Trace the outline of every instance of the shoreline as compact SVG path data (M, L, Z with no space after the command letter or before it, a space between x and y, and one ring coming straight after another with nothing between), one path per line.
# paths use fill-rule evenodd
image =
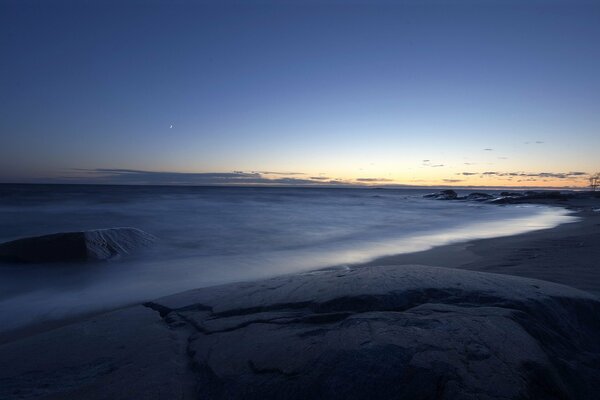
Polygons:
M83 398L151 398L158 399L229 398L242 399L313 398L392 398L439 398L440 390L449 398L463 398L464 391L492 398L546 398L548 393L558 393L561 398L591 398L600 375L599 319L600 315L600 275L596 266L600 257L600 213L597 205L567 207L577 212L578 221L516 235L482 239L436 247L425 251L384 257L368 262L189 290L145 302L54 321L45 321L0 336L0 398L40 397L58 399ZM494 385L490 385L490 371L494 371ZM421 382L443 382L432 386Z
M378 257L370 261L358 263L334 265L308 271L283 274L284 277L319 271L336 270L346 265L354 268L380 266L405 265L420 265L486 272L538 279L570 286L600 296L600 265L597 269L593 262L600 263L600 213L592 210L600 206L600 201L592 200L574 204L561 201L541 201L534 204L571 209L580 220L561 224L557 226L514 235L464 241L434 247L427 250ZM97 316L138 305L144 302L133 302L114 307L92 311L59 319L43 321L12 330L0 332L0 345L80 322ZM251 284L265 280L261 278L234 282ZM169 295L176 295L184 292L176 292ZM203 289L221 285L210 285Z
M538 230L515 235L473 240L440 246L424 251L380 257L369 262L353 265L359 266L418 264L518 276L539 279L574 287L600 296L600 212L593 211L600 202L593 201L574 204L557 203L547 204L566 208L575 212L574 216L579 217L579 221L561 224L552 228Z

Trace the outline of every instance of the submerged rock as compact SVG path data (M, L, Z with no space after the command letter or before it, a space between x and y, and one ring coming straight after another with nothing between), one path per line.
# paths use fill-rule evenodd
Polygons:
M434 193L425 195L424 197L426 198L430 198L440 200L453 200L458 199L458 197L457 193L453 190L443 190L438 193Z
M477 192L473 192L466 196L458 196L456 192L452 190L443 190L437 193L426 194L422 197L439 200L461 200L485 202L496 204L510 204L531 203L550 204L580 197L587 198L592 197L588 194L567 193L556 191L528 191L524 193L516 192L501 192L499 197L487 193Z
M520 197L524 196L524 194L519 192L511 192L503 191L505 192L501 192L500 195L502 197Z
M40 393L53 399L96 398L308 399L312 398L331 399L595 399L600 373L600 300L591 294L565 286L537 280L470 271L421 266L385 266L323 271L194 290L115 312L0 346L0 399L30 398Z
M477 201L485 201L490 200L495 198L493 195L485 193L479 192L473 192L475 193L470 193L467 197L466 195L466 200Z
M565 193L557 191L526 191L525 193L511 192L505 192L501 193L501 197L492 200L489 202L496 204L509 204L532 203L539 203L561 201L565 201L576 197L576 194L572 193Z
M98 260L104 260L129 254L133 251L151 244L155 239L152 235L135 228L112 228L108 229L60 233L20 239L0 244L0 261L6 261L30 263L49 262L64 262Z

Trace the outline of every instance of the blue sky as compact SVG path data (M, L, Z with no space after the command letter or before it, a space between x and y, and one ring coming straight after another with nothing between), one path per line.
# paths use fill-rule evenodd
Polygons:
M597 155L600 141L600 3L571 1L513 1L281 2L95 1L47 1L0 1L0 181L123 181L116 170L204 174L258 173L261 179L289 179L352 182L372 182L417 185L581 185L585 175L600 169ZM171 174L152 175L168 181Z

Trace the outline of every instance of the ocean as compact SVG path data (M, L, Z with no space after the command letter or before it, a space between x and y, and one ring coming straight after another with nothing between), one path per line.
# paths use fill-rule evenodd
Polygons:
M577 220L566 209L533 205L494 205L475 202L429 200L421 196L435 190L355 188L205 187L157 186L0 185L0 242L31 236L60 232L119 227L136 227L159 238L152 248L120 259L103 262L36 265L0 264L0 332L18 329L31 324L132 304L189 289L231 282L257 279L277 275L366 262L382 256L426 250L435 246L475 239L511 235L552 227Z

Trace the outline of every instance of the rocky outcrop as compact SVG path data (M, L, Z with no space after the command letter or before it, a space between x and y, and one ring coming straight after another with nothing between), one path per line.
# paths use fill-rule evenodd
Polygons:
M152 235L135 228L114 228L108 229L60 233L20 239L0 244L0 261L31 263L50 262L65 262L99 260L105 260L126 255L141 248L149 246L155 239Z
M520 197L524 196L524 194L519 192L509 192L505 191L500 193L500 197Z
M550 201L550 202L559 201L566 201L576 197L577 195L573 193L564 193L556 191L542 191L538 192L534 191L527 191L524 193L513 192L506 196L501 196L490 201L496 204L508 204L531 203L536 203Z
M189 291L18 341L0 346L0 398L34 398L41 393L54 399L80 398L93 399L101 398L304 399L311 398L344 399L588 399L596 397L596 384L600 379L600 301L593 295L561 285L524 278L424 266L387 266L323 271Z
M471 201L485 201L490 200L495 198L493 195L485 193L479 192L473 192L475 193L471 193L464 199Z
M555 191L540 191L514 192L502 192L498 195L480 192L475 192L465 196L459 196L454 190L443 190L437 193L426 194L422 197L426 198L440 200L460 200L486 202L497 204L542 203L540 204L548 203L563 202L572 199L586 198L593 197L591 193L567 193Z
M440 200L454 200L458 199L458 196L456 192L452 190L443 190L438 193L434 193L425 195L424 197L427 198L435 199Z

